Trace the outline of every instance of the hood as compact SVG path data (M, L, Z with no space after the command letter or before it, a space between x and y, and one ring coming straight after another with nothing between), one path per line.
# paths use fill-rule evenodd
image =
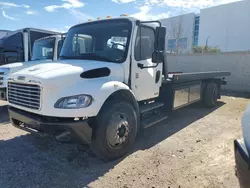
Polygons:
M64 85L73 81L75 82L82 79L89 79L81 77L81 74L84 72L97 69L104 68L108 69L110 73L107 77L112 80L120 81L124 81L124 70L121 64L107 62L90 60L61 60L57 61L54 61L50 63L45 63L37 65L32 66L21 70L12 74L9 78L17 81L19 76L25 77L25 81L34 80L40 82L49 84L54 82L57 84L63 81ZM92 79L96 77L92 77Z
M14 72L12 71L16 71L20 70L24 63L20 62L16 63L12 63L0 66L0 72L2 72L9 73L7 74Z
M242 129L244 141L248 152L250 155L250 104L249 102L247 109L246 109L242 118Z
M7 68L7 69L19 67L23 66L23 62L16 62L18 63L13 63L7 64L0 66L0 68Z
M49 63L53 60L46 60L40 61L42 60L38 60L34 61L22 62L12 63L0 66L0 69L6 69L4 70L8 69L10 73L13 73L25 68L30 67L37 64L45 63Z

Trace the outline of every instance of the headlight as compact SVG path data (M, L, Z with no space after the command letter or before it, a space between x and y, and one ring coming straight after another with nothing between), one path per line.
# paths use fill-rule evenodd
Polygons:
M62 98L57 101L54 107L56 108L65 109L73 109L84 108L90 106L92 101L92 97L89 95L76 95L78 96L74 96L66 97Z

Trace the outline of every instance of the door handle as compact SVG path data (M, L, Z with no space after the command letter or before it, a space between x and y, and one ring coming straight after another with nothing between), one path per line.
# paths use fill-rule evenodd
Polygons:
M155 83L158 83L160 79L161 71L159 69L156 73Z
M141 63L137 63L137 66L142 69L144 68L144 65Z
M153 66L145 66L141 63L137 63L137 66L142 69L147 68L155 68L159 65L157 64Z

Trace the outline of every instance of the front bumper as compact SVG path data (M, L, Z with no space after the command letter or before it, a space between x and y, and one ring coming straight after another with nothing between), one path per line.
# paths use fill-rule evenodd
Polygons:
M91 142L92 134L92 129L89 125L87 120L82 120L76 121L72 118L61 118L45 116L39 115L21 110L18 109L13 107L9 106L8 111L9 109L9 115L11 123L16 127L23 130L41 135L44 135L49 134L54 135L67 131L69 131L71 135L80 140L86 143L90 143Z
M7 93L6 88L0 88L0 100L7 100Z
M235 140L234 143L235 158L236 168L236 176L238 177L241 188L250 188L250 160L249 155L244 144L240 141L239 140Z

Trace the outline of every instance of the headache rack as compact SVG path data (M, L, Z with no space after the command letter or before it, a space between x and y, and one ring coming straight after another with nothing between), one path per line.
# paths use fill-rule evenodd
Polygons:
M35 84L31 84L14 82L8 82L8 100L10 104L12 104L27 108L31 109L38 110L41 108L40 95L41 97L41 89L40 85Z

